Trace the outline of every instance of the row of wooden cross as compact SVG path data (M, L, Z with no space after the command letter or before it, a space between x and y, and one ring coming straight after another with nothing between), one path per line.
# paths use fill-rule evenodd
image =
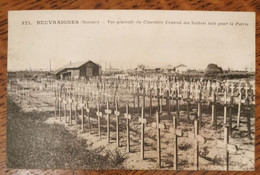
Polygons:
M116 101L114 113L110 108L109 102L107 100L106 105L106 109L101 113L99 101L97 104L96 113L98 124L98 134L101 139L101 118L106 115L107 127L107 142L110 143L110 120L112 113L116 118L116 140L117 146L120 146L119 125L120 112L118 107L118 103ZM62 103L64 106L63 111L65 119L68 122L72 125L72 115L73 111L72 107L73 101L72 97L72 93L66 94L66 92L62 99L62 96L61 92L55 94L55 116L57 116L57 112L58 110L58 115L61 121ZM82 132L85 132L85 118L88 117L88 125L89 133L91 133L90 106L89 108L88 99L84 99L81 95L80 102L74 101L75 109L75 122L78 116L81 120L81 128ZM194 160L194 165L195 169L199 169L199 142L204 143L206 138L201 137L198 132L199 130L199 123L202 120L197 118L194 121L194 133L189 133L188 137L194 140L195 155ZM167 131L173 133L174 139L174 169L178 170L178 137L183 137L183 132L177 128L177 117L173 116L174 127ZM158 166L161 167L161 138L160 134L162 130L167 130L164 124L160 123L160 112L158 111L154 114L156 114L156 122L152 123L152 127L156 128L157 132L157 140ZM141 125L141 141L140 155L141 159L144 159L144 149L145 125L147 124L147 120L144 117L144 106L141 109L141 116L138 121ZM127 152L130 152L130 123L132 116L129 111L129 106L127 103L124 115L123 115L126 121ZM231 146L227 146L229 142L225 141L225 148L227 155L226 154L227 170L229 162L228 161L230 148L234 148ZM69 120L67 114L67 104L69 104ZM80 109L80 115L78 115L78 106ZM227 132L226 129L230 127L228 125L225 129L225 133ZM229 132L226 136L229 137ZM66 97L68 94L69 98Z
M196 103L198 107L199 125L201 128L201 122L202 108L203 104L207 103L211 105L212 111L212 123L217 130L217 122L216 105L224 105L224 119L223 123L226 124L227 122L227 109L229 109L229 114L231 117L229 117L229 126L231 135L232 135L232 113L234 113L233 109L235 108L235 105L237 105L237 130L240 126L241 108L243 104L244 111L248 111L254 109L254 101L250 101L250 98L242 99L242 95L240 91L238 98L231 96L227 97L227 91L224 91L224 96L221 100L221 103L217 101L217 93L213 89L211 95L207 100L203 99L203 95L201 90L197 89L195 97L196 98L192 97L191 92L188 90L186 96L180 95L178 90L171 93L174 94L170 96L169 91L166 91L166 98L161 91L161 89L157 89L157 95L146 95L144 88L143 93L139 93L133 94L134 99L133 100L133 106L138 112L140 115L140 97L144 98L143 99L143 106L146 107L145 100L146 102L146 98L150 98L150 118L152 114L153 99L157 99L158 103L159 111L162 112L163 110L163 100L166 100L166 105L168 114L170 114L172 109L171 110L171 105L172 101L175 101L176 111L177 123L179 123L180 111L179 107L181 102L186 103L187 107L187 113L188 119L191 112L190 105ZM85 98L89 97L93 101L99 100L100 101L108 101L109 98L98 98L101 92L94 90L96 89L94 85L90 86L87 86L87 91L84 87L84 93L77 93L76 96L84 95ZM247 115L247 123L248 137L251 138L250 115ZM80 91L80 88L76 88L75 91L76 92ZM104 93L104 96L108 96L110 93ZM245 130L245 128L241 128L241 130ZM138 88L137 91L138 93ZM137 100L137 105L136 103Z
M60 90L56 88L55 93L55 116L59 116L60 120L62 111L67 122L69 122L72 126L73 115L72 117L74 111L75 121L76 121L78 117L81 119L81 128L84 133L85 123L86 125L85 119L87 116L88 120L88 128L90 133L91 131L90 108L88 104L89 98L87 98L91 92L86 96L78 95L77 96L69 91L73 88L69 88L65 91ZM225 138L223 143L218 143L225 149L226 155L226 164L228 170L229 160L229 152L234 153L237 149L237 147L228 143L228 139L230 135L232 135L232 115L232 105L228 105L224 104L224 133ZM204 143L205 139L198 134L199 129L201 126L201 108L202 102L201 98L202 95L200 91L198 98L198 108L197 117L194 121L194 133L189 133L187 137L194 139L194 143L195 153L194 163L195 169L199 169L199 148L198 143ZM162 94L160 97L160 90L156 91L159 95L151 98L158 98L158 102L159 109L156 113L156 122L151 125L157 129L157 143L158 161L158 165L161 166L161 140L160 132L167 129L164 124L160 124L160 116L162 108L162 102L159 100L162 99ZM110 118L113 113L116 118L116 129L117 145L120 146L119 127L119 116L121 115L118 108L118 102L116 102L114 112L110 109L109 105L109 101L106 101L106 110L103 112L107 119L107 141L110 142ZM138 103L138 109L141 109L141 116L138 121L141 123L141 146L140 150L141 159L144 159L144 129L147 122L145 118L144 118L145 96L143 96L143 107L141 108ZM168 131L174 134L174 145L178 145L178 137L183 137L183 132L177 128L178 124L177 126L180 110L179 112L179 107L176 107L176 116L173 116L174 128L170 128ZM127 150L130 153L130 122L132 117L129 111L129 105L126 105L126 109L124 115L126 122ZM100 121L103 116L103 114L100 109L100 104L101 103L97 102L97 109L96 114L98 122L99 137L101 138L101 125ZM189 103L191 102L190 98L182 99L178 93L179 92L175 93L176 97L169 100L176 100L176 106L178 106L180 100L187 101L187 109L188 115L190 114ZM29 102L30 96L30 90L21 87L16 90L18 97L21 96L27 97ZM174 169L178 169L178 150L176 146L174 146ZM217 123L216 120L215 107L216 103L212 103L212 115L213 123ZM248 131L248 135L251 136L250 121L250 116L248 122ZM216 101L216 93L212 92L213 95L211 97L213 102ZM229 122L227 126L227 112L229 108ZM233 99L231 96L230 99L226 99L226 102L230 102L232 104ZM224 94L224 98L226 98L226 91ZM78 111L78 109L80 107L80 116ZM241 100L241 104L246 103ZM69 115L67 115L68 109L69 111ZM240 110L241 106L237 108ZM139 98L138 94L136 98ZM96 100L93 97L92 100ZM73 111L73 105L75 106ZM150 111L151 118L152 116Z

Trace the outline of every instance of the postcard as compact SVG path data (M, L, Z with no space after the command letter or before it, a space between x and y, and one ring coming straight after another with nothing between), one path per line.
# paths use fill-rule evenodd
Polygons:
M8 48L7 129L7 166L11 168L34 169L85 169L170 170L186 170L251 171L255 169L255 27L255 12L176 11L168 10L34 10L30 11L8 11Z

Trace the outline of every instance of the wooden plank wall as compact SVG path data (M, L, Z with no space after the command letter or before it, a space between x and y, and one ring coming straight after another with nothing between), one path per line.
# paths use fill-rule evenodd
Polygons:
M260 173L260 110L259 103L260 77L259 73L260 63L260 14L259 16L260 8L260 2L257 0L230 0L226 1L208 0L190 0L186 1L166 0L131 0L127 1L121 0L62 0L59 1L55 0L1 0L0 3L0 174L120 174L159 174L180 174L184 175L189 174L193 174L197 175L202 174L222 174L226 172L218 171L176 171L132 171L124 170L99 171L77 170L39 170L7 169L6 166L6 109L6 102L7 76L6 72L7 66L7 55L8 23L7 14L9 10L29 10L52 9L146 9L169 10L205 10L228 11L256 11L256 104L256 123L255 130L256 128L255 145L255 156L256 162L255 164L256 172L230 172L227 174L255 174Z

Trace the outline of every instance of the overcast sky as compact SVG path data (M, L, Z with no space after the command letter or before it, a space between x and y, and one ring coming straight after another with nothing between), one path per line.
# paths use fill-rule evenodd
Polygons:
M71 62L75 62L91 60L104 66L111 64L112 67L123 68L133 68L140 64L144 64L150 66L159 66L184 64L193 69L205 69L209 63L214 63L226 69L229 68L239 70L243 70L247 67L255 69L255 14L243 12L239 13L229 12L224 13L220 12L196 12L174 11L100 11L82 11L47 11L13 12L9 13L8 70L12 70L39 69L48 70L51 62L52 71ZM50 20L78 20L80 24L45 24L37 25L37 21L47 21ZM216 25L191 24L187 25L183 24L184 21L195 22L216 22ZM133 20L134 24L108 24L108 20L113 21L128 21ZM99 21L99 24L82 24L82 20L89 21ZM234 25L217 26L219 22L232 22ZM182 21L182 25L176 24L165 24L167 21ZM157 23L163 22L164 24L143 24L145 20ZM23 21L30 21L31 25L21 25ZM136 24L137 20L141 21L141 24ZM241 25L236 25L238 21Z

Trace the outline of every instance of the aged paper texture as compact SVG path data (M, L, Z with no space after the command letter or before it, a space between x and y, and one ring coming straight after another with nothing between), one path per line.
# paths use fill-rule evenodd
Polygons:
M201 170L235 170L254 171L255 153L254 141L255 134L255 13L247 12L167 11L137 10L45 10L43 11L10 11L8 18L8 67L7 128L7 164L8 168L45 169L148 169Z

